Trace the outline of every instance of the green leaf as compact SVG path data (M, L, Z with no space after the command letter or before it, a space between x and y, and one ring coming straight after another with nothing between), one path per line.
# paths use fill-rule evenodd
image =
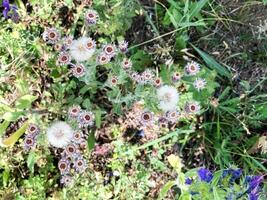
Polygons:
M194 5L192 9L190 11L189 20L190 20L198 15L203 7L204 7L209 0L201 0L199 1L195 4Z
M24 112L6 112L2 117L3 119L9 121L10 122L15 121L20 118L20 117L24 115Z
M212 57L203 51L199 49L193 45L191 44L194 49L195 49L205 62L210 69L215 69L218 73L219 75L224 76L228 78L231 78L231 74L226 68L221 65Z
M10 176L10 170L7 168L6 168L3 173L2 176L3 183L4 187L8 185L8 183Z
M93 150L93 149L95 145L95 137L93 133L91 132L89 135L88 140L87 138L88 148L90 151Z
M101 124L101 110L96 110L95 113L95 119L96 127L99 128L100 128Z
M169 190L175 185L175 181L170 181L166 183L161 190L159 194L158 200L160 200L164 199L164 198Z
M16 101L16 108L21 109L26 109L31 107L32 102L36 100L37 98L36 96L30 95L25 95L21 97Z
M11 122L6 120L2 122L0 126L0 136L3 134L9 125L10 123Z
M31 151L28 156L27 161L27 166L32 174L33 172L34 174L34 166L38 158L36 154L32 151Z

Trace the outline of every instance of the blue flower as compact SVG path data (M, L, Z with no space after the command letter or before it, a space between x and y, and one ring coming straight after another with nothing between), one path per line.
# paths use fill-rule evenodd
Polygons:
M3 13L3 15L5 19L7 19L11 18L15 23L18 23L19 19L19 14L17 12L17 7L15 5L11 5L9 2L9 0L3 0L2 4L3 10L4 8ZM12 11L12 13L9 12Z
M198 171L198 175L201 181L207 182L208 183L212 180L213 176L211 172L209 170L204 168L200 168Z
M190 185L192 184L192 179L188 178L186 178L185 183L185 184Z
M253 192L249 193L249 200L258 200L259 196L258 192Z
M258 187L263 180L263 176L252 176L248 182L249 182L249 191L253 190Z

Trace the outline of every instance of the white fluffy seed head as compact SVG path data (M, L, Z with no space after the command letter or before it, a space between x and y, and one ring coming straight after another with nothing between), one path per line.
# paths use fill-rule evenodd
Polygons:
M83 37L82 37L76 40L73 40L72 44L70 46L70 53L73 59L74 58L76 61L81 62L90 59L93 55L95 51L95 48L88 49L87 44L90 39L91 38Z
M47 130L47 138L49 143L53 146L58 148L62 148L67 146L70 142L73 137L73 130L70 125L69 126L66 122L60 121L52 124Z
M167 111L176 109L177 104L179 100L179 95L176 89L177 88L171 87L173 86L163 85L165 86L161 86L157 91L157 95L159 102L159 108L164 111L167 112Z

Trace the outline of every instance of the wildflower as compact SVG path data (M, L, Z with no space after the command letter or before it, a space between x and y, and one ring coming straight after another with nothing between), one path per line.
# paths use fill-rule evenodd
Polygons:
M92 126L94 122L94 114L92 112L88 111L84 111L80 114L79 119L79 121L81 126Z
M80 156L76 158L74 162L74 167L77 172L81 173L85 171L87 167L87 164L85 159L81 156Z
M83 149L87 149L88 144L86 140L82 138L79 144L80 144L80 148Z
M11 5L9 2L9 0L3 0L2 4L3 10L3 15L5 19L11 18L13 22L18 23L19 19L19 14L17 12L17 7L15 5ZM12 11L12 13L9 12Z
M64 158L62 159L58 162L58 169L59 169L61 174L65 174L69 173L70 168L70 164L68 160Z
M91 39L92 38L82 37L76 40L73 40L73 41L69 48L70 50L70 54L77 62L81 62L90 59L93 55L95 51L95 48L89 48L88 45L88 40L90 43Z
M85 69L84 65L77 63L78 64L74 65L74 68L73 66L71 70L73 75L73 76L77 78L83 77L86 73L86 69Z
M176 110L169 110L171 111L167 111L166 114L166 118L169 122L174 123L176 122L178 118L180 113Z
M67 49L71 46L73 42L73 38L70 36L66 36L68 37L65 37L62 39L63 43L65 49Z
M108 44L103 47L103 52L104 50L105 54L111 58L115 56L115 48L112 44Z
M78 147L77 149L76 145L72 144L68 144L65 148L65 150L64 150L67 156L70 157L71 157L76 154L80 152L78 152Z
M64 185L65 186L70 186L73 182L73 178L69 175L62 175L60 181L60 183Z
M168 128L168 120L164 117L160 117L158 121L160 127L163 128L163 129Z
M174 110L176 107L179 99L179 95L176 89L177 88L171 87L173 86L163 85L165 86L161 86L157 91L157 96L159 100L159 108L164 111Z
M27 134L24 140L24 149L27 150L31 149L32 148L36 145L36 143L34 135L30 134Z
M64 46L60 43L56 43L54 46L54 50L59 52L64 50Z
M97 62L101 65L102 65L106 64L110 62L110 57L103 52L99 54L97 58Z
M175 82L179 81L181 78L181 74L178 72L174 72L172 76L172 80Z
M199 78L197 78L194 82L193 84L195 88L199 91L204 89L207 83L205 79Z
M49 44L54 44L59 41L61 35L60 34L55 28L49 28L43 33L43 37L44 41L48 43Z
M194 62L190 62L189 64L188 62L185 68L185 72L188 74L186 75L196 75L200 70L200 65L198 63Z
M186 103L185 107L185 111L189 114L194 114L199 112L200 110L200 106L198 102L190 102Z
M146 112L141 113L140 120L141 124L146 125L152 123L153 123L153 113L149 111L144 111Z
M132 63L130 59L126 58L124 58L121 64L122 69L126 70L126 71L131 69L132 67Z
M200 168L197 172L199 177L201 181L208 182L208 183L212 180L213 176L211 172L207 169L203 168Z
M96 24L99 18L99 17L98 13L94 10L88 10L85 14L85 18L86 22L90 25L92 25Z
M247 180L249 184L249 188L248 190L249 192L255 189L256 187L257 189L263 180L263 176L253 176L251 177L247 177Z
M122 53L125 53L128 49L128 42L127 42L123 40L124 41L119 41L118 45L119 49Z
M70 125L69 126L66 122L60 121L52 124L47 130L47 138L49 143L54 146L58 148L61 148L67 146L70 142L73 136L73 131Z
M259 196L259 193L257 192L252 192L250 193L249 194L249 200L258 200Z
M72 138L73 142L75 142L77 144L81 143L83 139L83 135L82 131L75 131L73 136L73 140Z
M154 83L153 81L154 86L158 88L159 87L162 85L162 81L161 78L158 78L154 79Z
M68 113L69 117L74 118L78 117L81 110L80 106L75 105L71 107L70 107L68 111Z
M148 83L148 82L145 77L145 74L142 73L142 74L138 76L137 80L136 80L138 84L143 84L141 85Z
M149 82L153 79L154 75L152 71L148 69L146 70L142 73L143 78L144 76L145 81Z
M60 66L61 65L66 65L70 63L71 59L70 55L66 52L61 52L58 57L57 60Z
M39 133L40 130L37 125L31 123L31 125L30 123L27 129L27 132L32 135L35 136Z
M192 184L193 180L191 178L186 178L185 183L185 184L190 185Z
M118 78L116 76L112 76L110 79L110 82L111 86L116 86L118 82Z
M134 81L138 81L140 77L140 76L137 72L133 72L131 73L131 77Z

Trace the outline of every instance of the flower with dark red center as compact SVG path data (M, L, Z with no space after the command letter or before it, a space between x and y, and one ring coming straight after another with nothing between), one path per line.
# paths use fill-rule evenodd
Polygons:
M36 143L36 140L33 134L27 134L24 140L24 148L25 150L29 150L35 147Z
M111 86L116 86L118 82L118 78L115 76L113 76L111 77L109 83L110 81Z
M31 124L33 123L29 124L28 129L27 127L27 132L35 137L40 131L39 127L35 124Z
M107 56L111 58L115 56L115 52L116 50L114 46L115 45L109 44L108 44L104 46L103 49L103 50Z
M80 106L73 105L75 106L70 107L68 111L68 113L69 117L73 118L77 118L79 115L81 110Z
M124 58L121 64L121 67L125 70L127 71L131 69L132 68L132 64L131 60L130 60L126 58Z
M153 85L158 88L159 87L162 85L162 81L161 78L156 78L155 80L154 78Z
M96 47L96 43L92 38L88 38L87 42L86 43L86 48L89 50L94 50Z
M205 79L199 78L198 78L194 81L193 86L199 91L205 89L207 83Z
M54 28L49 28L43 33L43 37L44 41L50 44L54 44L59 41L61 36L59 32Z
M73 75L74 76L77 78L83 77L86 73L86 69L85 69L84 65L77 63L78 64L74 65L74 68L73 66L71 70Z
M177 122L178 118L179 118L179 114L181 114L176 110L169 110L171 111L167 111L166 114L166 118L169 122L173 123Z
M97 62L101 65L102 65L106 64L110 62L110 57L103 52L99 54L97 58Z
M81 156L80 156L76 158L74 162L74 166L75 170L79 173L81 173L85 171L87 167L87 163L85 159Z
M88 10L85 14L85 19L88 24L88 25L92 25L96 24L99 18L99 17L98 13L94 10Z
M58 60L59 65L66 65L70 63L71 59L70 55L66 52L61 52L58 57L57 62Z
M200 104L197 102L189 102L187 103L186 103L185 107L185 111L189 114L194 114L199 112L201 107L200 108Z
M73 178L69 175L65 174L61 176L60 183L64 185L65 186L70 186L73 182Z
M143 111L145 112L141 113L140 120L141 124L146 125L154 122L152 121L154 120L153 117L153 113L149 111Z
M75 131L73 136L73 140L72 138L73 142L75 142L76 144L80 144L82 142L83 138L84 135L83 135L82 131Z
M172 80L175 82L179 81L181 78L181 74L178 72L174 72L172 76Z
M79 122L81 127L88 126L92 126L94 122L94 117L95 117L93 113L90 111L84 111L80 114L79 118Z
M123 53L127 52L128 48L128 42L127 42L123 40L124 41L119 41L118 46L121 52Z
M200 65L198 63L194 62L191 62L187 64L185 68L185 71L187 75L196 75L200 70Z
M68 174L70 169L70 164L68 160L63 158L64 159L59 160L58 165L58 169L59 169L61 174Z

